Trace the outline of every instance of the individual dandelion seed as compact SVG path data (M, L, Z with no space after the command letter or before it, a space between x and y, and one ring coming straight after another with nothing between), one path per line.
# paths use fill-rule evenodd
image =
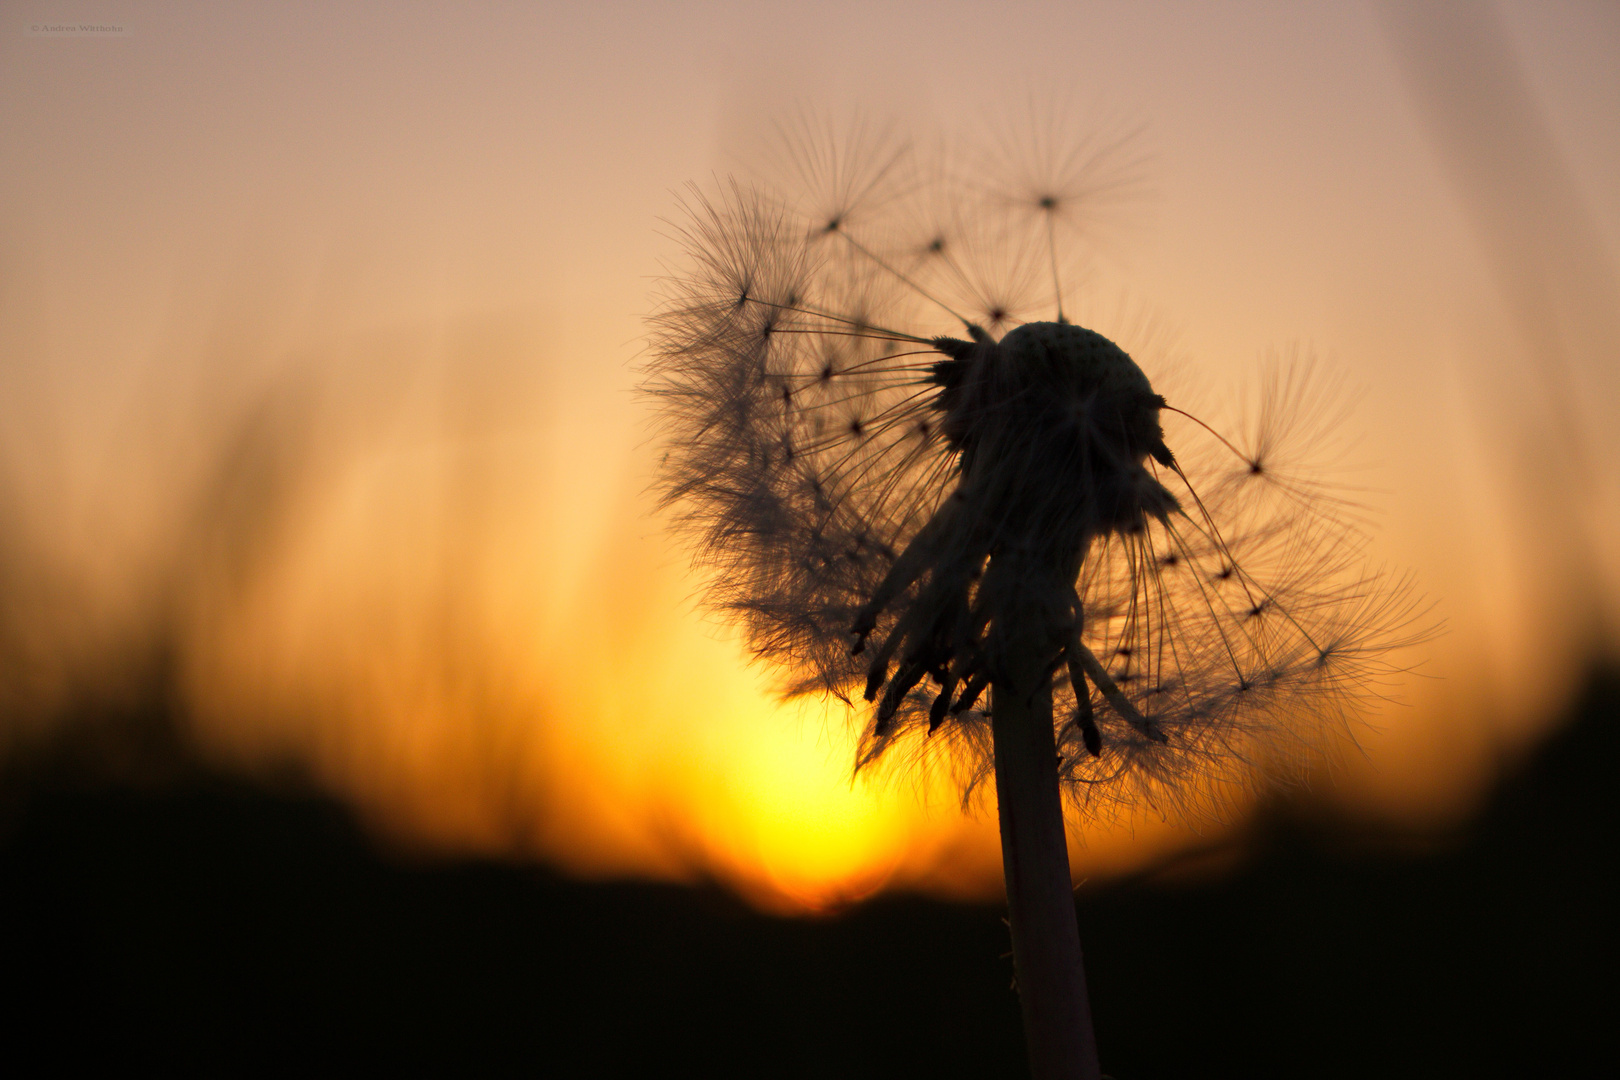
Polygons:
M660 411L668 448L660 480L711 577L710 602L741 620L751 648L785 668L789 692L828 692L865 716L858 767L868 767L904 744L954 767L969 791L994 774L1021 1000L1035 1075L1097 1075L1069 879L1060 790L1094 813L1145 805L1197 809L1217 804L1220 787L1305 759L1337 731L1398 638L1406 610L1401 589L1357 569L1362 539L1339 504L1304 473L1271 462L1303 400L1299 378L1280 377L1247 449L1172 406L1118 344L1065 318L1065 285L1088 189L1063 155L1063 183L1025 182L1019 211L1006 183L921 167L903 148L861 137L841 150L806 143L802 129L789 137L779 184L690 192L681 233L688 261L667 279L645 385ZM1164 422L1178 422L1174 452Z

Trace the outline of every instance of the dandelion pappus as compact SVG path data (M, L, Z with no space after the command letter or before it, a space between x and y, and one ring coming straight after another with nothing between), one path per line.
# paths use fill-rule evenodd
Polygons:
M1120 182L1105 139L1086 156L1049 155L1050 174L1014 201L1015 184L920 168L911 153L864 130L840 151L790 140L782 183L691 194L681 232L689 262L667 280L645 386L660 408L671 448L662 483L712 576L711 602L741 619L753 650L785 667L789 690L868 702L860 766L919 735L914 752L954 767L968 789L989 774L987 692L1015 684L1009 650L1039 654L1019 693L1050 687L1058 697L1054 736L1073 798L1094 807L1204 803L1215 785L1246 780L1256 764L1304 761L1343 727L1411 623L1404 585L1360 568L1363 536L1339 497L1300 468L1273 467L1275 455L1295 442L1308 386L1290 374L1240 446L1161 397L1138 360L1108 336L1069 322L1064 303L1075 219L1098 193L1116 195Z

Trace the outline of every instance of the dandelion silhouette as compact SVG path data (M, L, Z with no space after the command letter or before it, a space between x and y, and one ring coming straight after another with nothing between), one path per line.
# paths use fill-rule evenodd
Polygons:
M1071 893L1061 794L1090 814L1142 807L1208 809L1222 787L1309 757L1351 716L1410 617L1405 588L1357 569L1363 542L1341 500L1286 461L1290 445L1309 435L1309 387L1296 369L1277 374L1241 445L1170 405L1120 346L1064 317L1085 216L1129 181L1133 166L1121 143L1098 140L1067 147L1037 138L1030 153L990 155L987 168L1024 164L1022 178L968 177L934 167L869 127L839 138L806 123L783 133L778 184L691 190L680 232L689 262L666 280L645 387L658 404L667 441L661 483L711 576L710 602L742 621L751 649L785 668L790 693L830 693L865 717L857 768L866 768L901 746L954 768L968 792L994 774L1018 980L1035 1076L1098 1075Z

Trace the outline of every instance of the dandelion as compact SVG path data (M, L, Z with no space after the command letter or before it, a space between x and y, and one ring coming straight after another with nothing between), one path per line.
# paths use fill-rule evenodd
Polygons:
M1014 175L982 178L936 167L870 127L838 140L804 123L783 138L774 183L690 190L680 231L688 261L667 279L645 385L660 411L667 447L660 480L710 577L711 604L740 620L752 651L781 665L789 693L825 693L848 704L863 725L857 768L906 754L953 768L968 793L995 777L1017 974L1035 1075L1097 1075L1064 836L1062 797L1091 815L1145 806L1186 811L1216 806L1221 788L1309 760L1346 724L1409 620L1405 589L1359 569L1363 539L1344 503L1289 456L1313 411L1310 381L1297 366L1277 371L1254 421L1228 437L1165 399L1133 358L1105 335L1070 322L1088 212L1127 183L1136 167L1123 142L1095 139L1072 154L1046 140L1011 163Z

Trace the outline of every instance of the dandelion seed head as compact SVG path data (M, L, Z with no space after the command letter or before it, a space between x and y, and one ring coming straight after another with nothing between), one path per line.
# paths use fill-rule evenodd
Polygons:
M1091 184L1082 165L1099 153L1046 155L1066 169L1062 191L1023 202L1041 216L1011 214L1005 184L920 168L864 126L846 147L813 145L828 133L813 123L788 130L785 182L690 193L678 233L687 255L665 280L644 386L659 410L667 447L659 482L710 579L709 602L741 623L752 650L779 666L788 693L823 693L847 704L863 727L858 767L895 759L948 768L969 793L990 773L989 715L998 694L1053 692L1056 742L1073 800L1094 814L1139 808L1196 812L1219 805L1221 788L1295 768L1330 743L1389 669L1389 652L1413 636L1409 585L1359 569L1365 536L1334 493L1290 455L1325 412L1312 408L1303 367L1278 368L1253 419L1231 438L1167 403L1139 362L1105 334L1066 321L1061 267L1073 263L1054 221L1083 219L1088 190L1118 196L1118 169Z

